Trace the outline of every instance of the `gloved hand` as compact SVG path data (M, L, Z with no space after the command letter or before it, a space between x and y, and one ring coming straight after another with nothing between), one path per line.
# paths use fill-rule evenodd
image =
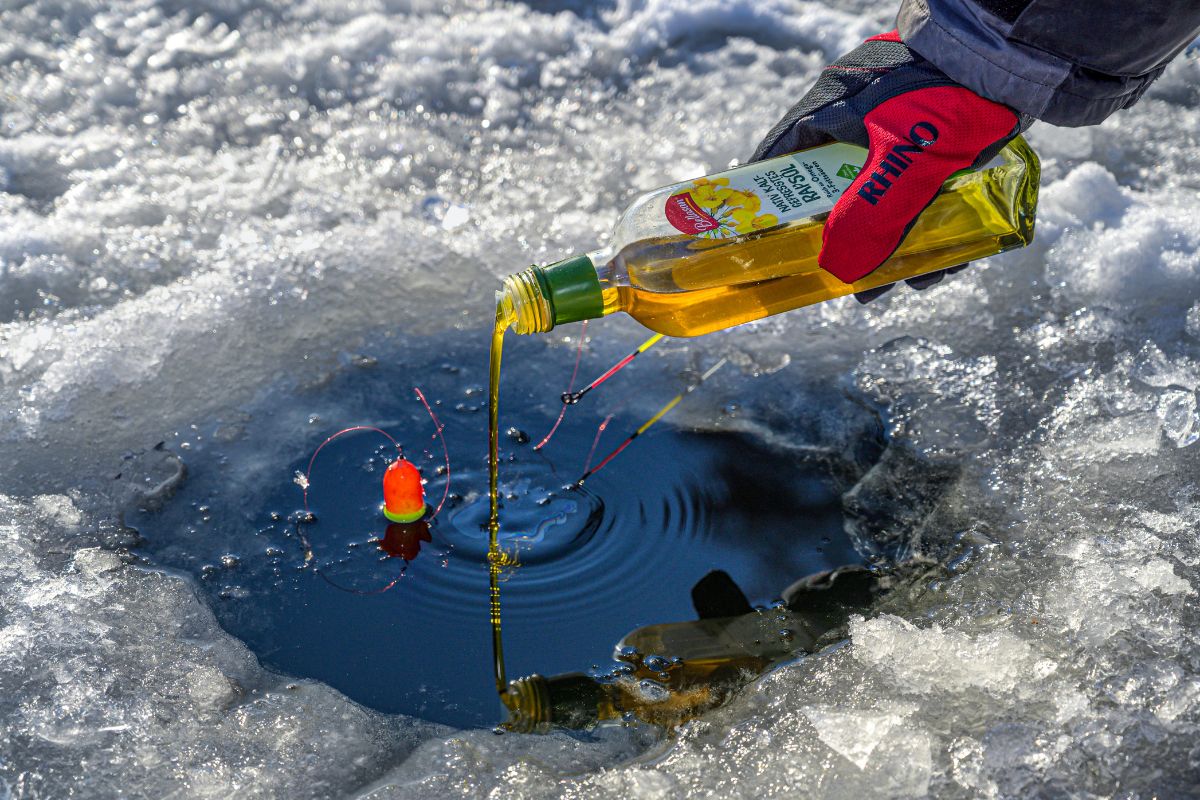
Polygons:
M827 68L806 95L779 121L758 147L750 161L757 161L837 140L868 147L867 162L831 212L824 228L819 266L848 283L861 279L882 264L895 250L943 184L956 171L984 164L1031 123L1033 119L982 97L954 82L934 65L907 47L895 31L871 38ZM917 289L927 288L962 266L907 280ZM867 302L886 291L891 285L859 293L860 302Z
M922 291L939 283L947 276L955 274L965 269L970 264L964 264L932 272L904 280L906 284L918 291ZM894 288L894 282L856 293L854 296L862 305L871 302Z

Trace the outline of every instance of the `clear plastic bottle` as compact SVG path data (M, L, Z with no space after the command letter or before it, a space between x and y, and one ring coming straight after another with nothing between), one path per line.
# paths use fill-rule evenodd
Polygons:
M624 311L654 331L673 336L695 336L1025 246L1032 240L1040 172L1038 157L1020 136L983 168L953 175L890 259L864 278L849 285L817 266L825 218L866 160L865 149L844 143L833 143L648 192L635 200L619 218L607 247L544 267L534 267L506 278L500 297L500 316L522 334L548 331L556 325Z

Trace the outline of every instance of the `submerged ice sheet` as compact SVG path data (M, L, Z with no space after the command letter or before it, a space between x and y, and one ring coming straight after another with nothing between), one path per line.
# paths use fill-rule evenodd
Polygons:
M772 671L725 707L655 745L626 730L539 738L446 729L365 710L325 686L269 673L221 629L187 577L131 565L117 552L135 543L114 512L136 498L167 498L175 475L155 444L187 444L191 424L220 419L219 435L240 441L256 398L322 384L353 364L360 345L396 326L430 338L453 327L486 335L497 276L592 246L636 191L721 168L746 154L831 58L890 25L893 3L730 0L272 2L268 0L82 2L38 0L0 10L0 439L6 459L0 470L0 796L576 797L1189 796L1200 781L1199 489L1200 205L1200 61L1181 57L1136 106L1094 129L1031 131L1045 168L1037 238L1029 249L989 260L920 295L903 289L867 307L840 300L699 341L662 346L670 378L647 380L633 406L652 406L690 362L725 354L741 368L693 395L678 419L699 427L734 427L776 448L844 452L859 446L848 408L882 415L889 449L844 497L852 534L865 556L904 552L947 560L950 573L933 587L854 622L842 646ZM638 341L631 326L615 320L594 327L597 364ZM560 364L506 368L558 391L568 347ZM288 472L291 457L269 448L238 469ZM762 395L756 376L769 372L791 389Z

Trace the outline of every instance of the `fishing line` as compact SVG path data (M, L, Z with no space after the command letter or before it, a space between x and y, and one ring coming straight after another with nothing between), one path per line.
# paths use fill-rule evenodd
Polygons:
M344 592L360 596L371 596L385 593L394 587L406 573L409 563L406 559L398 574L387 584L379 588L367 590L358 589L342 585L330 578L325 572L321 570L314 556L312 547L302 530L302 526L308 519L300 519L295 524L294 529L305 551L305 565L311 565L312 571L324 580L329 585Z
M553 426L543 439L533 448L535 452L541 450L550 440L564 419L568 407L577 403L590 391L608 380L628 365L639 355L647 350L663 338L664 334L655 334L578 392L572 391L578 372L584 343L584 335L586 331L587 319L582 325L579 345L577 351L574 369L566 391L562 393L561 398L563 405Z
M368 431L377 433L388 439L396 449L399 457L403 457L403 450L401 445L388 433L378 428L360 425L341 430L326 438L316 449L311 456L301 487L303 491L304 509L307 515L311 516L308 506L308 494L311 483L311 472L317 457L323 448L336 439L346 434L359 431Z
M311 474L318 455L328 445L338 438L351 433L364 431L379 434L386 438L396 450L398 458L403 458L403 447L397 440L385 431L373 426L359 425L340 430L323 440L313 452L302 480L298 476L297 481L301 486L303 493L304 517L295 523L294 530L303 548L305 563L328 584L344 592L361 596L377 595L390 591L404 576L410 563L406 557L398 573L390 582L379 588L368 590L361 590L339 584L321 570L311 543L305 535L302 525L316 520L309 507L309 491L312 486ZM451 478L451 467L447 444L444 435L444 426L437 417L420 388L414 387L415 394L424 407L434 425L434 432L431 438L440 439L444 455L446 480L442 497L437 507L425 522L431 524L441 511L448 497Z
M659 421L687 396L725 365L728 359L722 358L712 367L665 405L654 415L604 458L595 468L588 470L577 480L576 485L581 485L590 477L600 470L615 458L637 438ZM607 426L608 419L601 426ZM598 431L597 440L601 431Z
M664 334L659 333L654 335L640 345L634 350L611 367L604 373L582 389L577 392L567 392L560 396L564 405L575 405L584 396L592 390L605 382L631 363L636 357L643 353L663 338Z
M588 321L584 320L581 326L573 371L566 390L563 394L564 398L571 393L578 374L583 350L586 339L586 333ZM551 439L564 419L568 404L565 401L555 422L550 430L540 442L532 449L536 452L541 450Z
M610 413L599 425L596 432L583 469L584 474L590 474L589 469L596 450L601 437L608 425L615 416Z
M435 432L431 438L440 438L444 456L446 472L446 479L442 498L430 517L431 522L441 511L448 497L451 478L451 467L448 449L443 433L444 425L439 421L419 387L414 387L414 391L426 410L435 425Z

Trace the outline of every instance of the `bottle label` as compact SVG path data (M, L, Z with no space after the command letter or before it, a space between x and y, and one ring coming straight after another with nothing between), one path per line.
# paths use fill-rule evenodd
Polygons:
M676 230L689 235L709 239L724 239L753 233L830 211L841 195L854 180L866 159L867 149L846 143L835 143L740 167L683 184L666 199L665 217Z

